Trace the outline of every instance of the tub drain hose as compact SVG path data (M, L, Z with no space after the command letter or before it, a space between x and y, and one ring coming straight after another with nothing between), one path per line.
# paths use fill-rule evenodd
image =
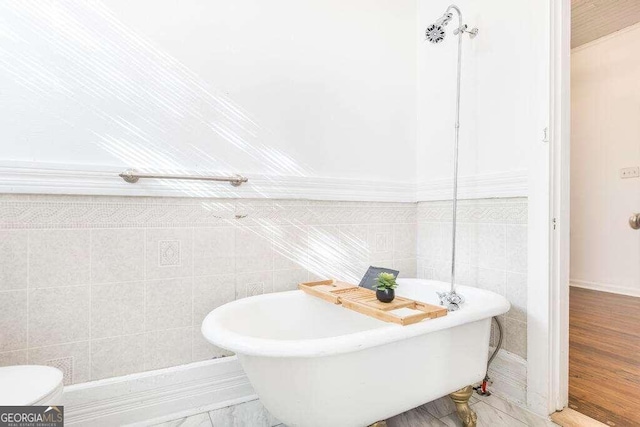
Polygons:
M492 320L494 320L496 323L498 331L498 341L496 347L492 353L488 360L487 367L487 371L481 385L475 388L478 393L482 395L490 395L490 393L487 389L487 385L490 379L488 374L490 365L497 355L502 346L503 338L503 332L502 325L498 317L493 317Z
M495 321L498 328L498 342L495 349L494 350L488 361L487 368L487 373L489 368L489 367L494 359L497 355L498 352L501 348L503 340L503 332L502 325L498 317L491 318Z

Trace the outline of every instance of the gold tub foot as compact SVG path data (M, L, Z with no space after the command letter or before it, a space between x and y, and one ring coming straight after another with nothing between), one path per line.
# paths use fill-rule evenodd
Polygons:
M469 400L473 392L473 386L467 386L449 395L455 404L458 418L462 421L464 427L476 427L477 415L471 408L469 404Z
M369 426L370 427L387 427L387 425L386 421L378 421Z

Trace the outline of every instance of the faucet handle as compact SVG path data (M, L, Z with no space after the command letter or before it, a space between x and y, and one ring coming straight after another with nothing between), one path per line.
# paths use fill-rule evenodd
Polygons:
M640 213L634 213L629 219L629 224L631 228L636 230L639 229L640 229Z

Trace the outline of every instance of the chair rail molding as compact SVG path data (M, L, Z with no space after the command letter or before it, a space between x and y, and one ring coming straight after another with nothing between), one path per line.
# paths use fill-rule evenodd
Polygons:
M464 176L460 176L458 180L458 199L466 199L502 198L521 197L526 197L528 194L528 173L525 169L516 171L500 172L495 173ZM428 201L447 200L451 199L453 190L453 183L451 178L444 178L417 184L417 201Z
M74 165L15 161L0 161L0 193L45 194L133 196L201 197L222 198L264 198L354 201L415 202L415 183L342 178L253 174L249 171L239 171L250 180L240 187L233 187L224 182L179 181L159 179L142 181L134 185L126 183L119 175L126 167L118 166ZM221 173L206 171L216 176Z
M231 187L227 183L165 180L161 179L149 180L132 185L125 183L119 175L124 166L108 166L10 161L0 161L0 193L90 195L235 198L262 198L357 201L404 202L446 200L451 198L452 184L451 179L439 179L424 183L353 179L346 178L253 174L249 171L239 171L249 178L249 182L239 187ZM472 199L527 196L527 171L512 171L459 177L459 199ZM206 171L215 175L219 173Z

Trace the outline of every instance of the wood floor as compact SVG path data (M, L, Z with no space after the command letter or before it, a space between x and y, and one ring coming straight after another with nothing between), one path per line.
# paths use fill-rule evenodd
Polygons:
M570 287L570 298L569 406L574 409L608 425L617 427L640 426L640 298L588 290Z
M594 419L582 413L576 411L570 408L564 408L562 411L551 414L551 420L562 427L608 427L608 425Z

